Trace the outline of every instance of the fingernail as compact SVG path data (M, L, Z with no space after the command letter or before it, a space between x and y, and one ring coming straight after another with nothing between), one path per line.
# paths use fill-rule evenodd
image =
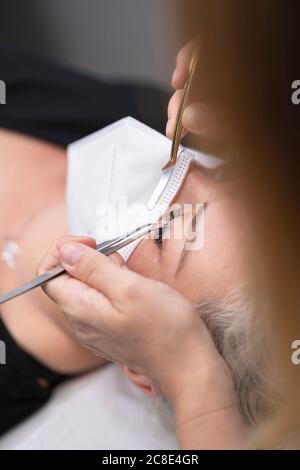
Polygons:
M175 87L175 85L178 73L177 70L177 68L176 68L173 73L171 80L172 86Z
M170 118L167 122L166 129L166 136L170 139L172 138L174 130L174 118Z
M78 263L81 256L86 249L83 245L67 243L65 243L59 248L59 252L61 260L65 263L71 266L73 266L77 264Z

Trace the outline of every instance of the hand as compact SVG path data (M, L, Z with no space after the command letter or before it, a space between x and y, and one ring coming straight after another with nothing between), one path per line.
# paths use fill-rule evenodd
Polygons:
M225 118L217 107L206 103L198 103L188 104L183 114L182 122L184 129L182 137L190 132L210 141L227 141L229 137L229 132L228 125ZM168 109L168 120L166 128L166 134L168 138L172 139L174 132L177 112L182 98L183 90L187 77L194 46L194 41L191 41L181 49L177 56L176 67L173 74L172 81L172 85L176 91L170 99Z
M175 291L166 285L139 275L129 270L117 254L107 257L95 251L95 240L87 238L66 237L60 240L51 249L39 266L38 275L61 263L71 276L65 275L51 281L45 288L46 293L58 304L70 321L81 344L104 358L123 364L149 377L172 399L182 385L179 380L189 380L192 372L207 374L207 370L224 365L207 330L199 316L195 312L193 305ZM189 379L184 378L188 370Z
M77 337L82 345L107 359L126 365L132 369L149 377L158 385L172 405L175 413L176 428L180 446L186 448L242 448L246 441L245 432L237 406L233 383L228 368L216 349L208 331L190 303L183 297L166 285L139 275L129 270L118 254L107 257L94 250L95 242L92 238L64 237L53 246L40 264L38 271L38 275L61 263L69 274L54 279L45 286L45 291L60 307L70 321Z

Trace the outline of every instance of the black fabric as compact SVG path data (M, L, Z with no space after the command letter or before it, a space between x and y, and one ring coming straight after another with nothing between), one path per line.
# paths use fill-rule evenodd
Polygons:
M7 90L7 104L0 106L0 126L35 136L54 143L65 146L71 142L105 126L119 119L130 115L159 131L164 132L166 121L166 113L168 97L163 91L151 87L127 84L110 83L92 78L86 75L64 68L44 59L22 52L2 47L0 49L0 79L5 81Z
M91 78L56 65L46 60L14 50L0 47L0 79L5 81L7 89L7 104L0 106L0 127L9 129L31 135L56 144L64 146L127 115L131 115L159 131L164 132L168 97L158 89L127 84L113 84ZM45 367L20 348L0 320L0 339L6 343L7 365L0 365L0 435L23 420L41 407L49 398L54 387L66 378Z
M67 377L54 372L41 364L31 356L21 349L10 334L0 319L0 339L5 343L6 355L6 364L0 364L0 435L29 416L36 411L47 402L55 386L64 381Z

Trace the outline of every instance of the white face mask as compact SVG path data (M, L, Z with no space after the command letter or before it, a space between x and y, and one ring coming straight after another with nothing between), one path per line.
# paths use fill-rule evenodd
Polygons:
M179 157L175 166L163 176L161 168L169 160L171 143L167 138L132 118L127 117L70 145L68 151L67 199L69 230L73 235L88 235L96 238L97 243L119 236L145 223L157 221L166 211L180 188L188 171L192 159L201 160L202 165L215 166L215 162L208 157L196 152L191 152L181 148ZM126 261L140 241L140 239L121 249L120 253Z

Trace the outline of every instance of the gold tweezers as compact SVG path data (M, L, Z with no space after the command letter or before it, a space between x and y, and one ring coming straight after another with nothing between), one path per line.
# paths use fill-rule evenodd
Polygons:
M197 44L194 48L192 58L190 63L188 75L184 88L182 97L179 108L177 113L176 118L175 130L172 142L171 153L170 159L167 163L163 168L163 171L175 165L177 160L179 147L182 136L183 127L182 124L182 119L184 111L186 107L190 92L193 78L195 71L197 67L199 56L199 49Z

